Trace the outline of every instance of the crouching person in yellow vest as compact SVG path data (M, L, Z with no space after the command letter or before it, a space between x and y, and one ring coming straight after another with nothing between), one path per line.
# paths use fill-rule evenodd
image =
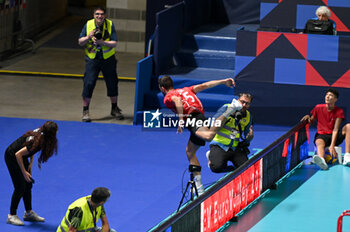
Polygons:
M104 208L104 204L110 196L110 190L104 187L99 187L94 189L91 195L80 198L75 201L69 206L65 216L62 220L56 232L117 232L113 229L110 229L109 225ZM101 218L102 224L102 228L97 226L96 224L99 218Z
M250 142L253 138L252 116L248 110L252 100L252 95L248 93L240 93L238 100L242 105L242 110L232 113L227 119L225 123L217 133L210 144L210 150L206 154L208 161L208 165L211 170L216 173L219 173L232 171L240 166L248 160L249 148ZM228 104L224 104L218 111L214 118L222 112L226 110ZM228 161L232 162L233 166L228 166Z

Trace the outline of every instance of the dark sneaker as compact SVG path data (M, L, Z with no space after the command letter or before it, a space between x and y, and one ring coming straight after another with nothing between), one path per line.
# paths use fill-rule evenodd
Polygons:
M23 226L24 224L24 222L20 220L18 216L16 215L8 215L8 217L6 223L9 224L20 226Z
M27 211L23 217L24 222L25 221L38 222L44 222L45 220L45 218L41 217L38 215L33 211L29 212L31 213L27 213Z
M84 112L83 110L82 121L83 122L91 122L91 118L90 117L89 112L90 111L86 110Z
M115 108L111 110L111 115L113 116L118 120L123 120L124 118L123 113L122 115L122 110L118 107Z

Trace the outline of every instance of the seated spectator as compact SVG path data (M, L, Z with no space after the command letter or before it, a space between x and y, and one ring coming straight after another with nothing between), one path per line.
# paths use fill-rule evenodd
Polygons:
M329 9L325 6L319 6L321 7L317 8L316 13L317 18L315 18L308 20L306 24L304 29L304 33L317 34L323 34L336 35L336 25L334 21L330 19L331 15L331 13Z
M325 147L329 147L329 152L335 158L337 154L335 148L345 140L345 146L344 165L350 165L350 122L341 128L341 123L345 118L343 110L335 105L339 97L339 92L335 89L331 88L327 90L325 97L325 104L319 104L315 106L310 115L305 115L302 119L302 121L305 120L312 124L317 120L317 132L315 136L314 142L317 148L317 155L314 155L313 158L314 163L324 170L328 169L328 165L325 161Z

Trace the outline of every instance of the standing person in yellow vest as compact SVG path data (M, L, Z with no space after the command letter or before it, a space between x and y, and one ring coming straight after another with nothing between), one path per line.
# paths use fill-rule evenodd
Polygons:
M94 232L117 232L113 229L110 229L109 225L104 208L104 204L110 196L110 190L104 187L99 187L94 189L91 195L80 198L75 201L69 206L65 216L58 227L56 232L75 232L79 231ZM99 218L101 218L102 224L102 228L95 226Z
M232 171L240 166L248 160L249 149L248 149L250 142L253 138L252 116L248 110L252 100L252 95L248 93L241 93L238 100L243 106L241 110L233 113L229 116L223 127L219 130L210 144L210 150L206 154L208 161L208 165L213 172L218 173ZM226 111L228 104L226 104L220 108L214 118ZM233 166L227 166L228 161L232 162Z
M104 7L96 7L93 14L94 19L88 20L81 32L78 42L79 46L85 46L85 62L84 85L82 94L83 100L83 111L82 122L90 122L91 120L89 112L89 106L99 73L102 71L107 89L107 94L110 98L112 106L111 109L111 115L119 120L125 119L117 103L118 97L118 89L117 62L115 55L115 49L117 45L117 39L115 27L112 21L106 18Z

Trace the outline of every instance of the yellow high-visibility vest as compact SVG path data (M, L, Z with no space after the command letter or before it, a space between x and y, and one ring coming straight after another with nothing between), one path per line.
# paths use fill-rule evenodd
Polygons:
M83 214L80 226L76 229L80 232L84 232L95 231L94 224L94 220L91 212L89 207L88 200L92 197L90 196L85 196L75 201L69 206L65 216L62 220L60 226L58 227L56 232L66 232L69 230L70 224L68 218L70 210L76 207L80 207L82 209L83 213ZM96 208L96 223L99 218L100 218L102 210L102 206L100 206Z
M239 124L235 125L235 120L233 117L229 116L224 126L218 131L213 140L217 142L227 146L231 145L231 147L236 147L238 144L241 136L238 125ZM246 116L241 119L239 123L240 123L242 132L242 134L246 127L250 122L251 118L250 117L250 113L247 109L246 112Z
M110 36L112 32L112 21L106 18L103 26L102 37L106 41L110 41ZM90 59L94 59L96 56L96 52L100 50L93 44L92 40L89 40L86 45L85 48L85 53ZM114 47L101 46L102 51L103 55L103 58L106 59L110 57L115 54L115 50ZM93 18L87 22L86 35L89 35L90 32L96 28L95 22ZM106 29L110 35L106 38L104 38Z

